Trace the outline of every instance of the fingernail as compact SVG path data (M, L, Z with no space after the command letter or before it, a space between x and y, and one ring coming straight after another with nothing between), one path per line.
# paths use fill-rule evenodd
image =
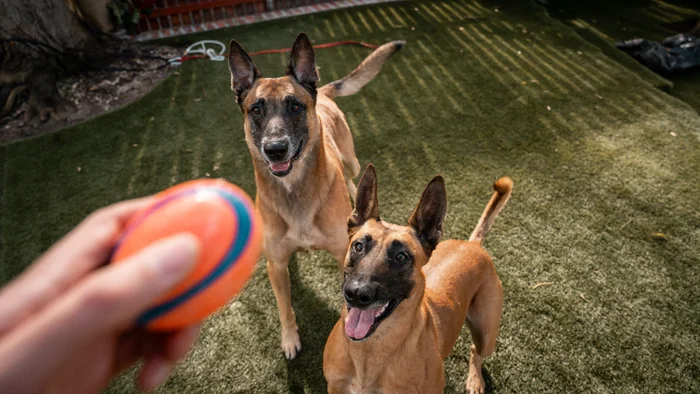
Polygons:
M166 280L170 279L176 281L184 277L194 266L198 257L200 248L200 244L197 238L191 234L187 233L183 233L166 239L159 242L153 251L155 255L153 260L155 265L155 269L163 276L162 279Z
M193 336L196 338L200 334L202 326L201 324L194 324L186 329L188 334L189 335Z
M170 374L171 366L168 362L160 362L152 373L153 374L149 377L148 390L150 391L154 390L164 383L164 382Z

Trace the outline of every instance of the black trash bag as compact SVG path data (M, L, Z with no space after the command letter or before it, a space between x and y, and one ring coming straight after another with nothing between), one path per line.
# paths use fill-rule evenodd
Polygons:
M664 39L662 43L641 39L635 39L619 42L615 46L622 50L650 69L661 74L668 74L684 72L693 69L700 69L700 38L687 34L680 34Z
M693 35L687 34L680 34L665 38L662 42L664 46L669 48L680 47L684 49L693 50L700 46L700 38Z

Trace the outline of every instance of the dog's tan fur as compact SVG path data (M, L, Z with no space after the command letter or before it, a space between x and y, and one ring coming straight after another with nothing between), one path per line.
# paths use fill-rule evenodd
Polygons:
M376 180L373 168L369 166L359 185L358 202L362 193L373 194L374 213L368 215L361 227L351 229L351 242L368 234L377 242L373 249L385 250L392 241L399 240L408 246L414 258L413 279L415 284L409 297L403 300L389 316L377 326L376 331L368 338L360 342L351 341L345 334L344 322L348 313L345 307L326 344L323 367L329 393L443 393L445 384L443 360L450 354L465 320L471 332L473 341L466 388L468 393L484 393L485 386L481 371L482 360L494 351L499 327L503 298L501 284L489 254L482 248L481 243L495 217L509 199L512 188L512 179L503 177L494 184L495 192L469 241L451 240L440 242L432 252L417 238L415 228L387 223L379 219L376 197ZM421 203L430 212L431 208L430 197L445 192L441 177L436 177L423 194ZM437 229L438 239L443 225L440 219ZM418 208L408 223L415 223ZM358 216L359 205L352 216Z
M247 143L253 158L257 190L256 205L264 223L264 252L267 258L267 270L277 301L282 329L281 344L286 357L292 360L301 349L301 344L291 300L291 292L288 263L293 252L300 250L327 250L337 260L341 270L347 248L346 218L352 211L350 197L354 199L356 188L352 180L359 174L360 166L355 154L352 136L344 115L334 101L335 97L354 93L371 80L390 56L403 46L402 41L382 45L350 75L320 88L313 94L315 86L310 91L300 84L291 71L282 78L263 78L258 70L254 68L255 79L252 88L237 96L246 120L244 126ZM249 106L259 99L279 100L289 96L300 97L307 111L308 139L291 173L282 178L271 175L263 156L254 143L248 113ZM253 62L245 55L230 60L232 75L232 89L239 93L237 76L250 77L250 73L240 71L240 63ZM304 58L296 59L294 52L300 43L311 47L303 32L296 40L290 65L310 60ZM240 53L241 47L232 40L230 53ZM313 68L318 78L312 49L309 49Z

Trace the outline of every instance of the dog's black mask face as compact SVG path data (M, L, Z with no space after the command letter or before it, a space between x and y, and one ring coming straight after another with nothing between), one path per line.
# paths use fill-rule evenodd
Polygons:
M265 90L272 94L262 94L245 109L249 133L255 147L268 166L271 173L276 176L283 177L292 171L293 163L300 158L306 144L309 140L309 104L305 97L297 94L292 89L285 89L286 84L273 80L267 80L256 91L261 92ZM311 112L314 117L313 104L311 104ZM281 90L292 90L284 92L278 92Z
M238 103L245 117L246 139L255 159L269 167L269 171L275 176L283 177L292 172L294 163L308 153L308 143L317 139L316 130L318 123L315 112L316 90L318 76L313 49L307 36L302 33L296 39L291 54L286 76L279 78L264 78L251 59L237 42L231 41L229 55L229 66L231 73L232 89L236 94Z
M373 166L369 165L359 184L355 210L348 221L348 229L350 237L350 245L346 260L343 287L343 293L348 311L345 326L346 335L352 340L362 340L368 338L382 322L389 318L400 303L411 296L419 282L423 285L421 268L427 263L430 254L439 240L446 206L446 195L442 178L437 176L427 187L416 210L409 220L409 226L402 226L384 222L379 218L376 175Z
M415 237L406 227L393 225L371 219L357 231L352 239L346 261L343 285L343 294L348 312L345 324L346 333L351 340L363 340L372 335L381 322L388 318L399 304L411 295L416 283L416 276L420 274L420 266L416 265L416 260L426 259Z

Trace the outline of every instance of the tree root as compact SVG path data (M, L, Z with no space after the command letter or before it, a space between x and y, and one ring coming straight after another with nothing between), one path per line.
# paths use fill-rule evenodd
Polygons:
M62 114L75 107L70 102L62 97L56 92L54 92L49 99L41 99L37 94L31 94L27 103L27 108L23 116L23 121L26 123L32 122L37 126L39 122L43 123L51 119L59 121L65 120L65 118ZM38 122L36 117L33 116L38 113Z
M59 94L56 83L56 75L51 73L44 72L31 75L21 84L14 86L4 86L4 93L9 92L0 112L0 120L8 116L12 115L14 109L26 100L20 99L22 95L28 92L28 98L22 120L26 123L30 123L37 125L52 119L60 121L65 119L61 114L73 107L72 103L65 99Z
M10 92L0 113L0 119L1 119L10 114L12 110L19 95L20 95L27 89L27 85L20 85L13 88Z

